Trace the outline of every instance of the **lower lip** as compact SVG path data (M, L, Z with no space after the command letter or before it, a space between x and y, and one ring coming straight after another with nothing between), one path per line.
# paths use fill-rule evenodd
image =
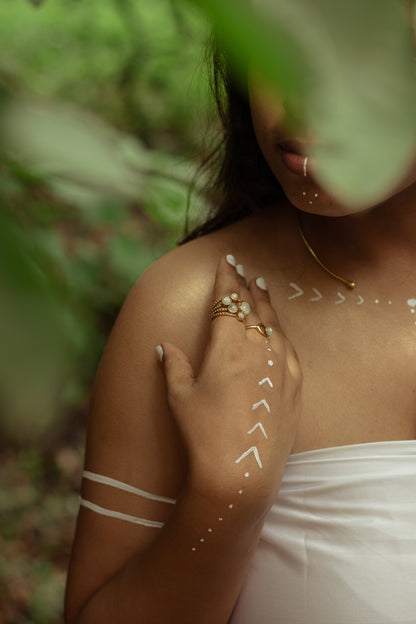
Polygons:
M304 167L305 155L289 152L282 150L282 158L283 162L289 170L293 173L297 175L304 175Z

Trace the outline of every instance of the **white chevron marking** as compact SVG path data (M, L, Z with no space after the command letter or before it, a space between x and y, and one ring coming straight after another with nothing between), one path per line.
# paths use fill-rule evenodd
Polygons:
M266 377L259 382L259 386L263 385L264 383L268 383L271 388L273 388L274 387L272 382L271 381L269 377Z
M317 289L313 288L313 290L316 294L317 296L313 298L312 298L308 301L314 302L318 301L323 298L323 296Z
M289 285L297 291L296 293L288 297L289 301L290 300L303 295L304 293L304 291L296 284L292 282Z
M359 305L363 304L364 300L362 296L358 296L359 301L358 301L357 305Z
M253 446L241 455L235 462L236 464L239 463L249 455L253 453L258 465L261 470L262 468L262 464L257 447Z
M341 304L346 301L346 297L341 293L339 292L337 293L340 298L340 299L335 302L335 304Z
M261 424L263 423L258 422L251 430L246 433L251 434L258 428L260 429L266 439L268 439L268 437L265 430L263 425Z
M255 410L262 405L264 405L269 414L270 412L270 408L266 400L264 399L257 403L253 404L252 409L253 412Z

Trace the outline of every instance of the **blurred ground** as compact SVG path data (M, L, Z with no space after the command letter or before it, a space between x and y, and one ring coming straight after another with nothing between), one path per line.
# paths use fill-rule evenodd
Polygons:
M70 550L74 532L74 522L78 505L78 491L82 469L85 413L80 412L78 424L65 439L60 438L53 447L43 453L36 449L16 451L2 451L0 455L0 509L2 529L0 540L0 586L1 624L38 622L59 623L61 618L65 580Z

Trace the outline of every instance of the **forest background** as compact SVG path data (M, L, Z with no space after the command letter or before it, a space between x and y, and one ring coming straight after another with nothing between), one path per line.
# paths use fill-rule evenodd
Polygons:
M61 623L65 576L77 512L89 394L103 346L128 290L150 263L174 246L184 231L189 185L203 153L202 141L210 119L203 53L208 34L207 24L192 8L167 0L137 2L130 0L52 0L0 2L0 136L0 287L1 291L0 418L0 624ZM204 203L196 191L191 208L198 213Z

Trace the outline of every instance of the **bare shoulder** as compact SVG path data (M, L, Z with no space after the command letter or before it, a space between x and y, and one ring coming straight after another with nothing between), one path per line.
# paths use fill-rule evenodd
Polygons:
M209 312L216 267L223 250L216 236L194 241L174 250L154 263L138 280L127 297L110 336L99 367L93 391L88 430L86 464L90 470L106 473L117 479L130 482L134 486L169 496L175 496L182 483L186 461L167 405L163 373L153 348L164 341L175 343L187 354L193 366L197 369L209 335Z
M191 242L170 252L152 264L138 280L130 292L124 304L109 342L120 341L122 334L129 333L133 350L135 337L140 339L141 349L135 353L137 357L143 357L143 348L153 350L154 346L164 341L174 342L184 350L193 363L197 363L204 342L200 337L206 333L209 326L209 310L216 267L224 249L216 247L216 238L205 237Z

